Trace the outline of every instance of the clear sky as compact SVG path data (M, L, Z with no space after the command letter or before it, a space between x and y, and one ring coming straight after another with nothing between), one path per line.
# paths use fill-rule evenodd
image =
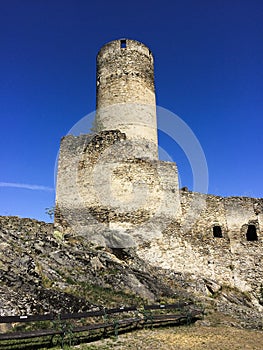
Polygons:
M54 167L61 137L66 134L76 122L95 109L95 93L96 55L101 46L112 40L125 37L138 40L149 46L155 57L155 73L157 104L180 116L194 132L204 151L209 169L209 190L211 194L263 197L263 164L262 160L263 148L262 138L263 122L263 0L175 0L171 1L141 0L126 1L42 0L0 0L0 7L0 82L1 151L0 160L0 215L16 215L49 221L44 208L54 206ZM160 135L160 142L178 163L181 185L191 187L191 178L185 158L175 146Z

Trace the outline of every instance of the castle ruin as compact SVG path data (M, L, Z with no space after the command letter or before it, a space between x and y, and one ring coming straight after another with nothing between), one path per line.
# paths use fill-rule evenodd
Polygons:
M263 231L263 199L243 197L223 197L198 193L179 188L176 163L158 160L158 149L153 55L145 45L134 40L120 39L111 42L102 47L97 56L97 95L95 127L95 133L77 136L67 135L61 141L57 178L55 228L62 234L71 233L84 236L94 245L120 249L134 248L141 257L154 265L180 272L192 273L198 280L198 275L247 291L258 293L263 281L262 253Z

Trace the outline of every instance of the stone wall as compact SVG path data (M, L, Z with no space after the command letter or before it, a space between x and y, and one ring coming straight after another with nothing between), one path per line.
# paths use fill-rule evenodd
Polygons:
M87 239L102 245L106 245L124 248L138 245L138 241L161 235L161 233L168 223L180 216L180 208L177 169L175 163L150 160L147 156L148 148L141 144L126 139L126 135L117 130L112 130L93 135L83 135L78 137L68 136L62 139L59 160L57 182L56 205L55 223L57 230L64 233L70 231L85 235ZM133 157L138 151L144 153L145 158Z
M262 199L243 197L223 197L212 195L201 194L182 190L180 194L182 210L182 216L180 222L184 230L189 230L193 235L198 233L205 237L213 237L213 226L220 226L222 231L222 236L228 239L237 238L237 239L246 240L246 230L249 224L255 225L257 232L258 240L262 239L260 233L263 229L262 222L263 224L262 207L263 202Z
M172 269L177 272L190 273L195 279L202 278L212 279L221 285L225 285L253 293L255 299L260 295L263 282L263 254L262 209L263 199L259 199L243 197L233 197L225 198L218 196L207 195L185 191L180 192L181 197L182 215L180 219L170 224L163 232L163 236L146 244L141 244L138 250L139 255L152 264L163 268ZM257 240L249 241L247 237L247 231L250 224L256 227ZM213 226L221 226L222 237L214 237Z

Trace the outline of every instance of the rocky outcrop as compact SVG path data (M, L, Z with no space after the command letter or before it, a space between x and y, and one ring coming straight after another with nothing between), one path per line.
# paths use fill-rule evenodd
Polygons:
M104 248L100 250L87 242L81 237L66 235L63 240L53 232L53 225L29 219L22 219L15 217L0 217L0 277L1 281L0 314L5 315L44 313L49 312L76 312L97 307L109 306L114 304L118 305L124 301L132 304L135 296L140 300L155 300L159 298L172 296L174 290L167 286L157 274L151 272L151 268L138 259L136 261L130 253L116 250L114 252Z

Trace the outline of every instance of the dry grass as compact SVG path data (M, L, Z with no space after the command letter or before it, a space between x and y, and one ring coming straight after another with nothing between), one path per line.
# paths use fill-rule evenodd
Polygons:
M154 349L163 350L236 350L263 350L263 332L252 330L246 330L230 327L214 327L192 326L190 327L178 327L149 330L142 330L131 333L120 335L117 340L109 339L98 341L88 345L82 345L74 347L83 350L94 350L98 349L103 350L108 350L112 349L121 350L156 350Z

